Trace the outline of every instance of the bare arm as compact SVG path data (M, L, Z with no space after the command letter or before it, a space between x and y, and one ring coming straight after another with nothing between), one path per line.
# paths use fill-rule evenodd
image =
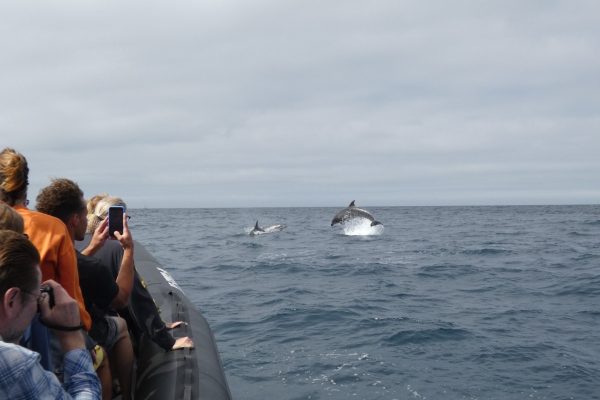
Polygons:
M30 393L32 398L40 398L53 393L60 398L87 399L101 399L101 387L100 382L94 370L91 357L85 346L84 334L80 329L72 330L52 329L59 341L64 353L64 381L62 386L53 373L42 370L40 364L36 362L36 368L27 369L29 375L24 378L25 381L35 382L36 386L31 386L35 391ZM79 305L76 300L69 296L63 287L52 279L43 283L52 288L54 303L51 307L49 294L45 293L39 302L41 321L57 327L77 327L80 323ZM41 371L48 379L43 379L37 371Z
M109 235L108 232L108 220L104 219L96 229L88 245L85 249L80 252L87 256L92 256L103 246Z
M50 308L49 296L45 293L40 304L41 318L42 322L50 325L64 327L78 327L81 323L79 312L79 307L77 301L70 297L66 291L56 282L52 280L48 280L43 284L52 287L54 295L54 305ZM81 330L66 331L64 330L53 330L58 338L65 353L72 350L85 348L85 341Z

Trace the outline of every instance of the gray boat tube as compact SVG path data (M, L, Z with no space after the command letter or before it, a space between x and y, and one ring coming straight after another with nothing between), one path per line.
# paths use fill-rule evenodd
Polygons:
M161 313L164 321L186 321L187 325L176 328L172 332L175 337L189 336L194 342L194 348L165 351L144 334L140 340L134 391L135 400L145 399L168 400L172 399L183 400L195 400L208 399L212 400L231 399L231 395L213 334L206 320L194 306L173 279L162 267L159 263L140 243L135 241L135 269L143 276L149 291Z

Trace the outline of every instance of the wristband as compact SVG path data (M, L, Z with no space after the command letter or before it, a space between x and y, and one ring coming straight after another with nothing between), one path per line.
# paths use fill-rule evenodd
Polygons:
M84 324L77 325L79 326L68 327L57 325L51 324L44 321L40 318L39 321L45 326L50 329L62 331L76 331L80 330L84 328Z

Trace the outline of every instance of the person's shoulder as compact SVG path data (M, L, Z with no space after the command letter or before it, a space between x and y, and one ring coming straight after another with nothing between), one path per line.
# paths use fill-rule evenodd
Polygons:
M76 251L77 261L79 268L94 269L94 270L99 269L106 269L101 260L93 256L88 256L83 254L79 251Z
M87 283L93 283L102 285L109 281L114 283L114 279L110 271L110 269L102 260L92 256L86 256L77 251L77 265L81 281L82 278Z
M123 252L123 248L118 240L109 239L104 242L103 246L99 249L95 255L99 258L103 260L111 260L115 257L120 256Z
M38 227L42 227L47 230L62 232L66 231L66 227L64 223L59 219L51 215L47 214L37 211L31 210L24 208L19 208L15 210L17 210L25 220L27 226L31 226Z
M38 362L40 357L39 354L21 346L14 344L0 341L0 374L2 377L2 381L9 380L11 376L15 379L31 368Z
M27 358L31 357L36 358L37 353L29 349L19 345L2 341L0 339L0 354L4 357L8 356L16 358Z

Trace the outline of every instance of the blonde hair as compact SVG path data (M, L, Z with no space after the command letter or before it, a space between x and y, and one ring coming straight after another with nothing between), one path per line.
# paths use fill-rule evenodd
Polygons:
M121 198L104 194L100 194L92 197L87 204L88 216L87 214L88 224L86 233L93 233L98 226L107 216L109 207L114 206L123 206L126 210L127 206L126 203Z
M20 214L7 204L0 201L0 229L11 230L22 234L24 231L24 223L23 219Z
M26 158L21 154L12 149L7 147L0 152L0 199L12 206L15 205L16 201L26 197L26 193L28 184L28 176L29 170Z

